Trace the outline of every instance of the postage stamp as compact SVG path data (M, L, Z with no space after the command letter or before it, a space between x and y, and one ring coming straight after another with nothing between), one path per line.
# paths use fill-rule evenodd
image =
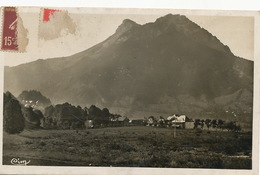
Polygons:
M46 22L49 21L50 21L50 17L54 15L54 13L59 12L58 10L48 9L44 8L43 11L43 16L42 20Z
M2 45L1 49L8 52L4 52L3 99L0 104L3 114L1 114L1 132L3 139L0 145L1 157L0 173L9 174L21 173L25 175L29 171L33 174L87 174L137 174L189 174L193 173L206 174L253 175L258 173L259 109L259 76L258 72L259 42L259 13L254 11L219 11L156 9L85 8L3 7Z
M63 10L50 9L42 8L41 11L39 26L39 38L45 40L52 40L66 35L75 33L75 25L72 20L67 11Z
M2 10L3 15L2 24L2 39L1 50L5 51L9 51L24 52L28 43L27 32L27 30L23 27L23 23L19 15L16 7L3 7Z
M17 38L17 15L16 8L14 7L4 7L3 13L3 22L2 39L2 45L1 49L4 50L11 50L18 51Z

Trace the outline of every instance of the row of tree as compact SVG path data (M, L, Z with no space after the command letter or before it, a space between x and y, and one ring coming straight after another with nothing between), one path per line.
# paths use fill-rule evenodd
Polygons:
M227 122L221 119L212 119L214 120L208 119L195 119L194 124L194 128L199 128L203 129L206 125L207 129L212 128L227 129L229 131L241 131L241 126L236 123L235 121L231 121Z
M122 116L117 114L113 114L106 108L101 109L92 104L89 108L85 107L83 108L80 106L74 106L68 103L47 106L44 110L44 116L41 111L34 108L30 106L26 106L18 101L9 91L4 94L4 120L3 122L4 130L9 133L17 133L22 132L24 128L33 129L43 127L43 128L64 129L71 129L82 128L86 127L85 122L91 120L95 127L106 126L114 126L117 122ZM241 127L234 122L235 121L226 122L220 119L216 120L206 119L196 119L194 122L194 129L199 128L203 129L204 127L211 128L215 128L226 129L232 131L240 131ZM171 126L172 122L164 119L165 118L161 117L157 121L154 116L149 116L146 120L145 124L151 125L162 126ZM40 94L33 91L29 92L35 94L38 98ZM186 117L185 121L193 121L187 117ZM125 118L124 123L125 121L129 122L129 118Z
M206 126L208 130L209 129L212 128L226 129L229 131L241 131L241 129L240 125L236 125L238 124L234 121L231 121L227 122L221 119L212 119L214 120L208 119L195 119L195 121L194 121L186 116L185 117L185 122L193 122L194 126L193 128L195 129L197 128L204 129ZM171 127L176 123L178 124L178 120L177 122L175 121L176 117L180 117L177 114L176 116L169 119L167 118L166 120L164 117L160 116L159 119L157 119L153 116L149 116L147 119L145 116L145 124L148 126L167 127Z
M74 106L68 103L63 103L65 104L60 104L53 106L52 105L45 108L43 126L45 128L53 128L64 129L68 129L73 128L71 129L80 128L84 128L86 120L91 120L95 125L95 127L103 126L107 126L111 121L117 121L121 116L122 115L114 114L110 113L108 109L106 108L101 109L95 106L96 105L92 105L88 108L86 107L82 108L81 106Z
M82 108L81 106L74 106L68 103L60 104L53 106L54 105L47 106L44 110L44 115L40 110L36 109L32 106L25 104L14 97L9 91L4 94L4 118L3 122L4 126L4 130L9 133L18 133L23 132L24 128L33 129L41 128L69 129L84 128L86 120L91 120L95 125L95 127L104 126L113 126L110 122L116 123L121 116L117 114L113 114L106 108L101 109L93 105L88 108L86 107ZM36 92L36 96L40 95ZM34 91L31 92L35 93Z

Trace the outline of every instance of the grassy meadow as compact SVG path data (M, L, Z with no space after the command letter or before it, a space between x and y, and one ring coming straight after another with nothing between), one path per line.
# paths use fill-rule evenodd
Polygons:
M10 165L11 158L18 158L21 160L30 160L29 165L60 166L104 166L127 167L156 167L179 168L209 168L232 169L252 169L252 132L247 132L239 133L223 131L219 130L215 131L211 131L196 129L187 130L183 129L177 129L177 137L173 138L173 128L167 128L148 127L136 126L130 127L117 127L93 129L81 130L26 130L19 134L15 134L11 135L4 132L3 137L3 165Z

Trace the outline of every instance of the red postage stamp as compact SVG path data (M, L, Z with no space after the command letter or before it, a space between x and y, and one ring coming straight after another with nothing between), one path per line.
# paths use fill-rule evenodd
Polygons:
M52 40L69 35L74 35L76 31L76 26L72 19L70 15L67 11L63 10L52 9L42 8L39 25L39 38L43 40Z
M14 7L4 7L3 12L3 18L2 37L2 44L1 49L4 50L8 50L17 51L19 50L18 45L17 39L18 35L17 26L17 21L18 21L16 8Z
M59 11L60 10L48 9L44 9L43 12L43 21L48 22L46 21L50 21L50 17L54 15L54 13Z

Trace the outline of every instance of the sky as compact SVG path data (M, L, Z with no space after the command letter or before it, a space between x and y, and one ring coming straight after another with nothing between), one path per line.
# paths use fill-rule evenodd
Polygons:
M218 38L223 44L228 45L231 50L235 55L251 60L253 60L254 31L254 20L252 17L244 16L228 16L231 14L221 14L217 16L211 13L199 13L196 11L189 11L157 10L157 11L125 9L85 9L79 8L61 9L61 11L68 11L63 19L62 16L48 25L42 21L42 9L38 8L33 8L25 7L19 9L19 15L23 22L23 27L28 31L27 34L29 41L25 52L21 53L5 52L5 57L4 64L8 66L14 66L39 59L43 59L69 56L87 49L104 40L113 34L124 19L130 19L142 25L146 23L153 22L160 17L170 13L175 14L184 14L191 20L207 30ZM52 34L61 31L59 36L54 35ZM42 37L47 35L52 37Z

